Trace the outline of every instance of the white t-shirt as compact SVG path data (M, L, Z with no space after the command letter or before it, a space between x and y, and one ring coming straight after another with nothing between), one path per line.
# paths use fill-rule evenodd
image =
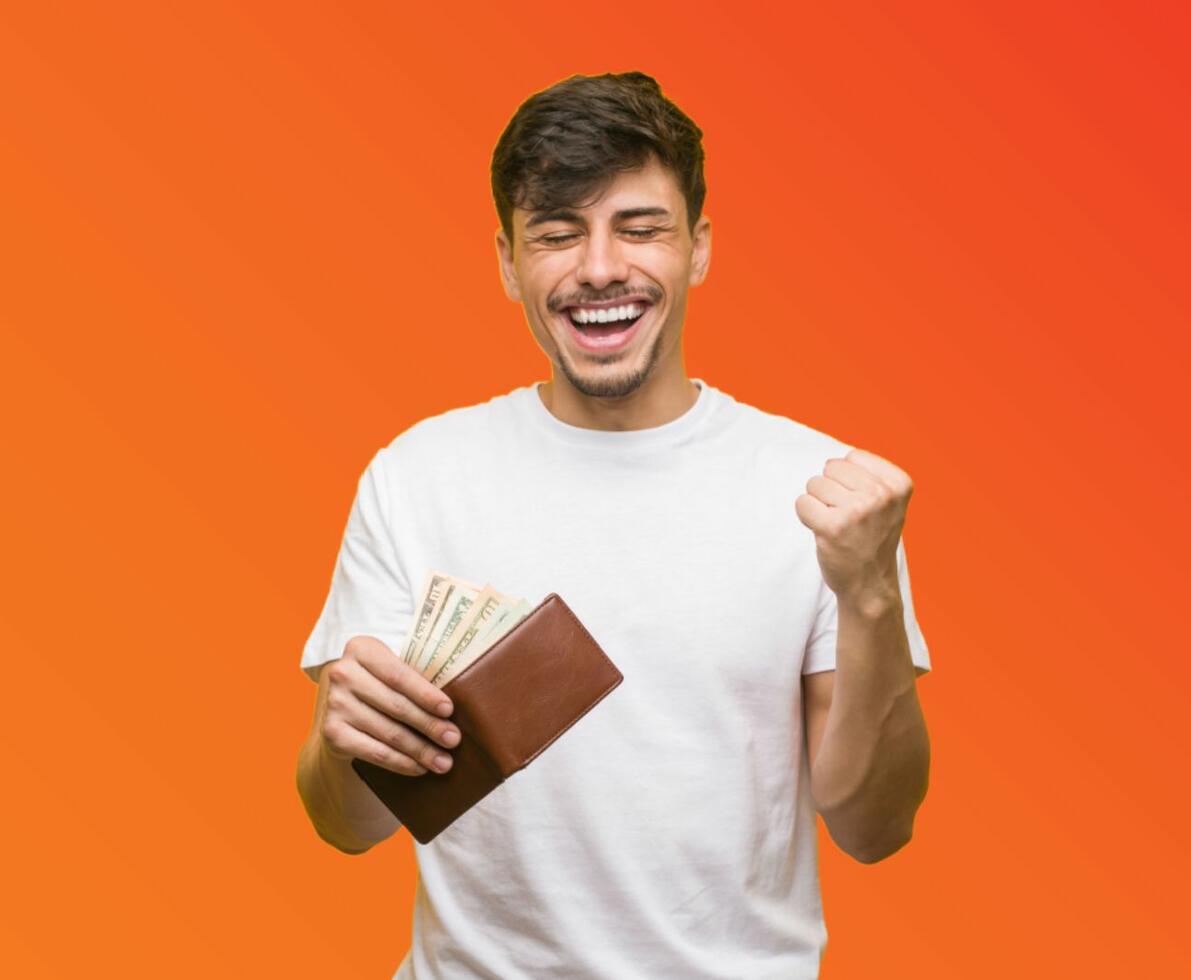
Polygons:
M804 746L800 675L834 668L837 611L834 593L823 584L812 533L797 517L793 503L828 459L852 448L798 422L747 406L696 378L701 390L692 408L658 428L623 432L584 429L561 422L544 407L535 385L421 421L375 455L360 480L325 606L301 656L304 671L340 656L351 635L373 634L396 651L411 625L416 591L431 568L537 602L553 591L563 598L624 675L620 686L523 770L516 773L426 846L414 843L419 870L411 947L394 976L400 980L475 978L719 978L815 978L827 937L819 891L816 827ZM929 669L928 651L914 615L903 545L897 560L912 662Z

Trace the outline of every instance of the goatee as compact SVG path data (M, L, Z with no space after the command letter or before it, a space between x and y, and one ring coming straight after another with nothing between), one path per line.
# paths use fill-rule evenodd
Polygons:
M590 379L578 375L572 368L568 358L560 357L559 362L565 376L573 387L586 396L604 398L619 398L633 393L644 383L654 368L660 356L661 334L655 336L644 365L638 370L625 375L606 378Z

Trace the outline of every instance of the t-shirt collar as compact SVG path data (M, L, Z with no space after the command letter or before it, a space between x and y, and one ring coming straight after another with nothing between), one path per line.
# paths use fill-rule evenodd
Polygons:
M681 416L661 425L638 430L606 430L581 427L563 421L554 416L541 400L539 389L543 382L537 382L517 390L514 394L518 399L524 412L538 429L575 446L593 449L635 450L640 449L655 449L676 445L690 436L705 420L718 400L718 391L701 379L691 378L700 390L695 401Z

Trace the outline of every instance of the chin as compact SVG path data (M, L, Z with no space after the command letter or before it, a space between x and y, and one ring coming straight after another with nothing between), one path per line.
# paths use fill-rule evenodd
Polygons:
M587 397L598 398L619 398L628 396L638 390L646 379L638 374L601 377L578 377L563 368L572 387Z
M639 389L650 377L659 359L661 336L657 336L651 345L643 364L627 367L613 361L593 368L577 369L566 355L560 356L559 367L571 386L585 396L596 398L618 398L630 395Z

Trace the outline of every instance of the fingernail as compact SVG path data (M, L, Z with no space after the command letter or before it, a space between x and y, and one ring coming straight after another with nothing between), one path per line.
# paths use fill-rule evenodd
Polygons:
M447 754L439 754L435 756L434 763L435 769L440 772L443 772L450 768L452 759Z
M450 715L452 711L452 705L449 701L439 702L436 708L437 713L441 716L445 717Z
M449 747L455 746L460 741L460 733L454 730L447 730L442 737L442 742Z

